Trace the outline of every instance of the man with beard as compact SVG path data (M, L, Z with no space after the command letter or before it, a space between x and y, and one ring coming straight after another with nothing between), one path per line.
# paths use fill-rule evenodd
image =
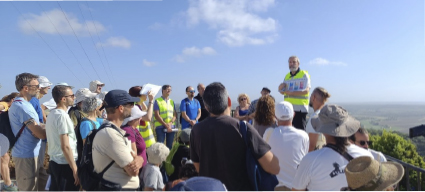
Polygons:
M52 93L53 98L58 107L50 111L47 121L46 126L47 139L49 143L48 148L48 153L50 157L49 166L51 177L51 184L48 190L57 191L79 191L79 181L77 173L77 168L76 161L78 157L77 148L77 140L73 124L70 117L66 112L68 108L73 105L75 96L72 91L71 87L69 86L58 85L53 88Z
M106 167L110 167L104 172L103 179L113 183L119 184L123 190L130 191L138 190L139 186L139 171L143 164L143 158L132 151L131 143L125 136L126 132L120 128L125 118L130 117L131 115L131 110L134 106L135 102L139 102L141 98L135 97L131 97L125 90L112 90L107 93L104 100L106 104L105 109L107 113L107 119L96 134L93 141L93 151L92 155L94 168L97 173L101 173ZM102 187L99 189L103 191L107 189L107 185L102 182ZM111 166L108 165L113 161L114 161Z
M39 76L28 73L23 73L16 76L15 85L20 94L17 96L11 106L8 114L12 130L15 135L19 137L12 150L13 161L15 164L16 179L19 191L33 191L37 190L37 180L39 176L39 170L38 158L40 149L41 139L46 139L46 134L45 125L40 123L38 115L34 108L29 101L36 96L39 91L40 85L37 79Z
M325 104L327 100L331 95L324 88L320 87L316 87L312 93L310 97L309 105L313 110L313 114L312 112L309 116L309 120L307 122L306 128L306 132L308 133L310 141L309 148L309 152L314 151L312 150L320 149L326 142L325 138L324 138L323 134L316 132L311 123L311 119L317 118L321 110Z
M296 56L291 56L288 61L289 65L290 72L285 77L284 82L279 85L279 92L284 96L284 100L289 102L294 106L295 115L293 121L293 127L300 129L305 130L306 126L306 117L308 112L309 96L309 91L311 87L310 80L310 76L307 71L301 70L299 66L300 64L299 58Z

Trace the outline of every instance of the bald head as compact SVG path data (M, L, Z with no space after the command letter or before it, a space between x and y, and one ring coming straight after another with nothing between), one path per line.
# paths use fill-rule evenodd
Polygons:
M205 89L205 88L204 84L200 83L197 85L197 89L200 95L203 96Z

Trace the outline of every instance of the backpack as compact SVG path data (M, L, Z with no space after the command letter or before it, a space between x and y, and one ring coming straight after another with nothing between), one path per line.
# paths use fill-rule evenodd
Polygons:
M9 149L12 149L14 145L18 139L21 135L25 127L25 124L23 124L18 133L15 137L15 135L12 130L10 123L9 117L8 115L8 111L0 113L0 133L6 136L9 141Z
M85 121L90 121L93 127L93 130L96 129L96 125L95 124L92 120L85 118L80 121L75 129L76 136L77 142L77 146L78 158L77 162L80 162L82 156L83 148L83 141L82 136L80 130L81 123Z
M89 191L94 191L99 190L101 181L104 181L103 176L106 171L114 164L114 160L110 163L103 169L101 173L96 173L94 167L92 155L93 143L95 137L98 132L104 128L109 127L113 128L121 134L116 126L110 123L104 123L97 129L93 129L91 133L87 136L86 141L83 147L82 156L79 163L78 168L78 176L81 185L84 190Z
M246 163L248 176L250 181L251 185L255 191L274 191L274 188L277 186L278 182L277 177L265 171L264 170L259 163L257 159L255 159L252 153L251 145L249 143L247 132L247 126L245 122L246 121L240 121L240 125L239 130L245 142L246 146Z

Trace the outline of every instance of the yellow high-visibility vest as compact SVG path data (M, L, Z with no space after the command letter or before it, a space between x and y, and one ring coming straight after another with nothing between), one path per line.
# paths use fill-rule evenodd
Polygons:
M304 107L308 112L309 98L309 93L304 94L306 95L296 96L290 96L286 95L284 96L284 100L289 102L294 106L294 110L295 109L300 107L295 107L297 106ZM304 70L300 70L295 76L291 77L291 73L288 73L285 77L285 81L301 79L303 79L305 75L307 75L309 79L310 77L307 71ZM303 82L306 83L302 86L307 86L307 82ZM292 85L295 86L301 86L299 85ZM291 85L287 85L288 88Z
M144 126L142 125L137 126L138 129L145 142L146 146L146 148L150 147L152 144L156 143L156 141L152 130L150 124L150 122L144 121ZM142 119L141 121L143 121Z
M174 101L171 99L170 98L168 103L161 97L156 99L157 105L158 103L160 117L162 118L165 123L168 123L172 121L174 113ZM162 125L155 117L155 127L162 126Z

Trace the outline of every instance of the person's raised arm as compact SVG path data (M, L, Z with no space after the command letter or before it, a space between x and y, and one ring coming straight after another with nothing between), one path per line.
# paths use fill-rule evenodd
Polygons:
M146 94L148 94L149 101L148 104L147 108L143 101L142 104L142 110L145 111L146 109L147 113L147 114L142 117L142 120L150 122L152 119L153 114L153 110L154 106L153 108L154 103L153 99L154 97L153 93L150 91Z

